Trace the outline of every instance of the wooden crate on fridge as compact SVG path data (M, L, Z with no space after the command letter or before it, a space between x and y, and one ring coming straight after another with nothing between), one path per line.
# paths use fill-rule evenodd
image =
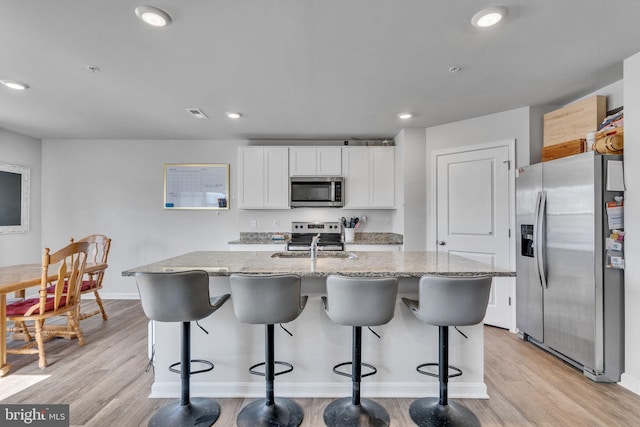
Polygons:
M543 146L545 147L585 138L587 133L592 131L596 131L606 116L606 96L593 96L548 113L544 115Z
M550 146L543 147L542 152L542 161L547 161L576 154L582 153L586 151L586 139L582 138Z

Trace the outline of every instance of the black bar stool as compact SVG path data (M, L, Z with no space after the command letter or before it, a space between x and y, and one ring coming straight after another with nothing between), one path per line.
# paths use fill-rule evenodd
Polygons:
M437 374L421 370L422 367L437 365L433 363L420 364L417 368L419 373L438 377L440 385L439 398L423 398L415 400L410 406L409 412L412 419L419 427L434 426L480 426L480 422L474 413L467 408L448 400L448 378L462 375L462 370L448 365L448 338L449 326L466 326L481 323L486 313L492 280L492 276L459 277L449 276L422 276L419 283L419 301L403 298L403 301L416 317L422 321L439 327L439 358ZM455 374L449 376L449 369L455 370Z
M139 273L135 275L143 310L150 320L162 322L182 322L181 347L181 362L173 364L168 368L173 372L181 373L181 399L157 410L147 425L156 427L199 426L210 426L218 419L220 412L219 404L214 400L202 398L190 398L190 375L212 370L214 366L210 361L190 358L190 322L205 318L221 307L229 298L229 294L211 298L209 294L209 277L207 271L195 270L191 271L166 273ZM209 367L196 371L191 371L191 362L203 364ZM180 370L174 369L177 364L181 366Z
M243 408L237 416L237 427L299 427L304 416L301 406L292 399L275 397L274 388L275 376L293 371L293 366L285 362L275 361L274 346L274 324L290 322L297 318L305 307L308 296L301 296L301 277L292 274L276 275L250 275L232 274L230 278L232 301L236 317L243 323L265 325L265 362L250 366L251 374L265 376L266 399L252 402ZM275 372L275 365L282 365L288 368L282 371ZM264 373L254 370L263 364L265 368Z
M389 425L390 417L384 407L370 399L361 398L361 379L374 374L378 371L371 365L361 362L361 351L362 327L376 326L386 324L393 318L399 281L394 278L368 278L331 275L326 280L327 296L322 298L326 313L333 322L341 325L352 326L352 361L339 364L333 367L334 373L352 378L352 396L335 400L326 407L323 415L325 424L330 427L385 427ZM351 365L351 374L340 371L339 367ZM369 368L369 372L362 374L362 366Z

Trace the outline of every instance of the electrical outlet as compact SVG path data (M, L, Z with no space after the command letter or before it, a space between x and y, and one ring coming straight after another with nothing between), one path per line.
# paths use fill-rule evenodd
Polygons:
M257 225L257 221L256 219L252 219L250 223L251 225L251 227L256 227Z
M278 219L274 219L273 222L273 227L277 230L279 227L279 221Z

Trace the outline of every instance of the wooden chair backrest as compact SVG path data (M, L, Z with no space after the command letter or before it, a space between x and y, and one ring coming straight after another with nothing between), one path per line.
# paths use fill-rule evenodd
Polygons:
M98 264L98 263L106 265L110 248L111 241L112 240L105 235L99 234L91 234L76 241L78 242L85 242L89 243L88 263ZM90 288L85 292L93 292L94 289L99 289L102 287L102 283L106 267L104 269L94 272L88 275L88 279L91 283ZM74 237L69 240L74 243Z
M42 259L42 271L40 293L40 302L29 310L25 315L33 314L38 309L40 315L44 314L48 296L47 289L52 283L55 287L54 295L49 294L54 300L54 311L60 310L62 297L66 296L66 301L63 307L64 311L68 311L71 307L78 305L80 300L80 290L85 267L89 250L89 243L85 242L70 243L70 244L56 252L50 255L50 248L45 248ZM48 277L52 274L52 270L57 267L56 278L50 281Z
M100 234L92 234L94 235L89 235L78 240L70 239L70 243L79 242L86 242L90 244L90 247L87 262L96 264L101 263L106 264L110 248L111 239L104 235Z

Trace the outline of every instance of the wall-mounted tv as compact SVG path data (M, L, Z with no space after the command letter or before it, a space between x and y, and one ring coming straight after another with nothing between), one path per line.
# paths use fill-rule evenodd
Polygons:
M30 178L30 169L27 167L15 165L0 163L0 234L11 233L21 233L29 231L29 200Z

